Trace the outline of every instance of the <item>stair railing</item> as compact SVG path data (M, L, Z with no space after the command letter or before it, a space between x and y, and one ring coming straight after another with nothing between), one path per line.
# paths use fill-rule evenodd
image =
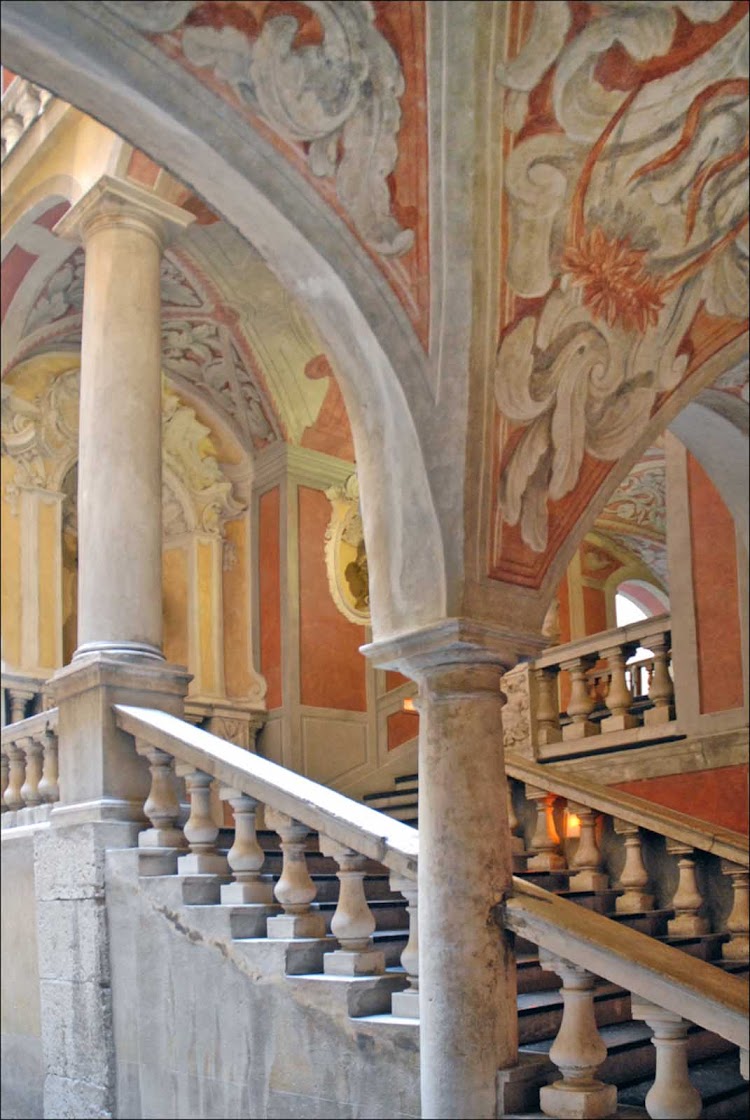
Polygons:
M257 914L258 930L270 938L325 938L325 916L316 908L316 887L307 868L307 838L310 831L319 833L321 853L336 860L340 885L338 903L329 928L341 947L324 955L324 972L336 975L378 975L385 971L385 955L375 948L372 935L377 925L363 890L368 861L376 861L390 870L391 889L406 897L410 922L410 937L401 957L408 989L393 996L399 1014L417 1018L416 993L418 988L416 887L418 838L416 830L276 764L160 711L115 705L116 724L135 738L136 750L148 760L151 771L151 789L143 811L153 826L139 835L143 874L214 874L230 879L221 885L221 902L238 903ZM265 858L256 836L256 814L263 805L265 826L278 833L283 867L275 887L260 873ZM235 816L235 842L225 857L216 849L219 830L210 813L210 788L215 780ZM178 826L180 803L175 778L184 777L190 800L190 814L182 830Z
M58 778L58 709L50 709L2 728L0 763L2 776L2 797L3 827L38 821L60 797Z
M503 688L513 697L504 714L505 748L523 751L526 756L543 760L609 749L614 746L679 737L671 668L671 617L666 614L551 648L529 663L517 667L505 676ZM640 646L650 651L650 655L632 660Z
M669 936L702 937L712 933L700 876L696 874L696 851L718 857L719 870L731 882L732 904L724 928L714 928L714 933L727 935L720 952L725 960L746 960L750 954L750 914L748 905L749 859L750 847L746 836L629 794L577 778L506 752L505 763L509 784L509 811L516 871L546 871L569 875L566 886L572 891L619 890L614 904L617 914L634 915L654 909L656 886L644 862L644 848L652 849L657 837L676 860L675 886L666 906L675 912L666 925ZM601 839L610 822L614 832L624 837L624 864L616 882L610 882L601 848ZM528 840L520 833L527 803L537 803L535 823ZM578 845L565 845L559 833L578 832Z
M617 1088L598 1079L596 1075L608 1052L598 1030L593 1006L597 976L630 992L632 1018L643 1019L652 1030L656 1057L655 1082L646 1097L646 1109L650 1117L700 1117L702 1098L690 1081L688 1069L688 1030L693 1023L746 1050L748 1041L748 996L746 983L705 963L522 880L514 880L514 895L501 904L504 926L539 948L541 967L560 976L563 1019L549 1056L562 1078L540 1089L540 1109L550 1117L605 1117L614 1115L617 1107ZM746 1070L746 1055L740 1066Z

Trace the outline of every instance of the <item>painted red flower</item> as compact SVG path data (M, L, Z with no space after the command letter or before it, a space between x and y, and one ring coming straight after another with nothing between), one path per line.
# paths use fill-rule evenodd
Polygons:
M582 236L577 243L568 245L561 262L562 269L570 275L574 285L582 287L584 304L590 309L594 317L603 319L612 327L619 325L628 330L644 331L650 326L656 324L663 301L660 283L645 268L646 251L633 249L628 238L609 240L600 227L595 227L591 232Z

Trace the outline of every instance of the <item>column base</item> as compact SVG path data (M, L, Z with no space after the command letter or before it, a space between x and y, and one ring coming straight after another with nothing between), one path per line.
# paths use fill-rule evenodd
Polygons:
M418 1020L420 1016L419 1001L419 990L412 988L408 988L402 991L393 993L391 1000L391 1012L394 1017L407 1018Z
M326 938L326 929L325 916L319 913L310 912L301 914L283 914L267 919L267 938L272 939L289 940L299 938Z
M351 951L339 949L325 955L323 967L324 974L340 976L369 976L380 975L385 972L385 957L383 952L375 950Z
M564 1082L560 1081L540 1089L540 1105L543 1112L548 1116L564 1120L603 1120L614 1115L617 1110L617 1087L598 1082L588 1086L576 1086L566 1087Z
M91 641L83 644L77 648L72 657L73 662L90 655L100 653L116 657L125 656L147 657L166 664L165 656L159 648L148 643L104 641Z

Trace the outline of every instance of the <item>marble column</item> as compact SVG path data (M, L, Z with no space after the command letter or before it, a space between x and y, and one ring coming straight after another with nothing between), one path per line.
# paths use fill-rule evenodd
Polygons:
M162 658L161 549L161 332L160 261L168 236L188 226L191 216L154 195L127 182L104 177L63 217L55 232L82 239L86 251L81 352L78 520L79 546L78 644L75 658L97 650Z
M498 1071L517 1065L517 1022L515 965L508 937L503 936L500 905L512 886L512 847L507 815L507 788L503 762L500 679L505 668L514 663L513 647L487 627L464 620L450 620L432 629L369 647L367 651L378 664L390 664L417 681L419 688L420 853L418 870L420 967L419 986L422 1115L434 1118L488 1118L496 1116Z

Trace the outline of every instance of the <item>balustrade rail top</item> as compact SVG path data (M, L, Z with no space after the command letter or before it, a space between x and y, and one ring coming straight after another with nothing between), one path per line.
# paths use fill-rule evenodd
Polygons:
M584 779L567 777L561 771L529 761L508 751L505 755L506 773L511 777L613 817L726 859L734 863L747 866L750 853L750 841L743 834L708 823L698 821L690 816L669 808L660 806L624 791L615 791Z
M648 648L647 638L671 630L671 614L664 614L609 630L571 642L553 647L533 660L532 664L536 668L545 668L555 666L577 657L589 655L594 656L601 650L629 644L644 645Z
M417 830L296 773L161 711L114 704L116 722L121 729L172 756L178 761L210 775L228 787L236 789L284 813L347 847L382 863L395 872L416 879L419 840Z
M24 737L34 737L40 735L47 730L56 731L58 723L58 709L54 708L42 712L20 721L2 727L2 746L4 747L11 744Z
M514 895L506 900L504 907L506 927L559 957L569 961L716 1034L740 1047L748 1047L748 990L745 982L685 953L529 883L514 877Z

